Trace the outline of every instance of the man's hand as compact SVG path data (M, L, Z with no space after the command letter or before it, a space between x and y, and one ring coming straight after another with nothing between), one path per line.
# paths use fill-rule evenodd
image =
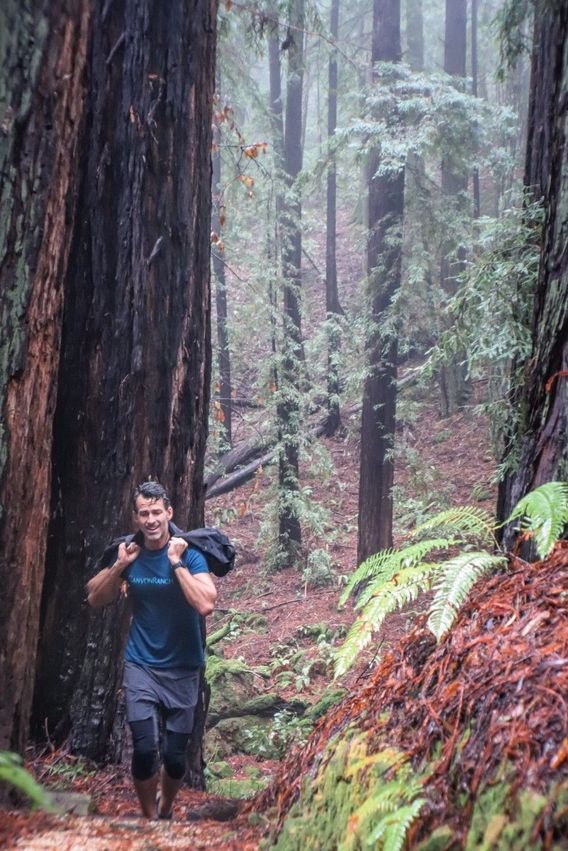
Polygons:
M123 580L122 574L126 567L136 559L140 552L140 547L133 542L126 546L124 542L119 545L117 558L112 566L103 568L87 583L87 598L90 606L97 608L106 605L114 601L119 595Z
M181 538L173 536L169 541L167 554L169 560L172 565L180 561L182 556L188 545L186 541Z
M123 541L119 546L118 550L117 563L120 564L121 570L123 570L136 559L140 552L140 547L132 541L128 546Z

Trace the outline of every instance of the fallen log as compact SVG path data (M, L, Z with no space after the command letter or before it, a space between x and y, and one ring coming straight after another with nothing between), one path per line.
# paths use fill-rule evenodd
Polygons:
M262 432L251 439L241 441L218 460L215 470L207 476L204 483L207 490L207 498L210 498L213 485L221 478L229 474L249 461L267 450L273 442L273 438L267 434L263 436Z
M242 485L253 478L259 468L267 465L273 462L276 452L275 448L271 450L230 475L227 476L220 481L221 475L216 476L213 481L218 483L211 487L207 486L205 499L208 500L229 492Z
M208 500L234 490L253 478L259 468L272 464L275 460L276 448L272 447L260 457L254 457L270 444L268 436L254 441L244 441L220 459L218 471L211 474L205 481L206 493L205 499ZM327 415L315 426L311 428L309 433L312 438L322 437L326 430ZM362 407L359 403L347 409L346 414L350 415L359 412ZM249 463L236 469L240 465L250 458L254 458ZM232 470L236 471L223 478L224 472L228 473Z

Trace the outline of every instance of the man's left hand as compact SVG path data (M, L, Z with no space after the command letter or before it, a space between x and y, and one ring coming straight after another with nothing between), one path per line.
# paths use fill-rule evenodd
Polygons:
M173 536L169 541L167 554L169 560L172 565L180 561L182 556L188 545L186 541L181 538Z

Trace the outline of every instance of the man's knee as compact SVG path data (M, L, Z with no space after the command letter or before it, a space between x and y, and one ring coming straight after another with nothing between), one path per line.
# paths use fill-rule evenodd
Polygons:
M136 721L130 722L133 742L132 772L134 779L142 781L147 780L155 775L158 769L158 746L154 719L148 719L141 721Z
M189 739L189 734L167 731L163 756L163 762L164 768L168 776L174 780L181 780L185 772L185 756L187 743Z

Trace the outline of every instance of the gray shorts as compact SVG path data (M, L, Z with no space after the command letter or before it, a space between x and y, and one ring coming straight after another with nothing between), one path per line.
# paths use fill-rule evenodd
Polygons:
M123 689L125 694L128 722L145 720L151 718L164 717L166 729L178 733L192 733L195 707L198 699L200 669L166 669L146 668L132 662L126 661L124 667Z

